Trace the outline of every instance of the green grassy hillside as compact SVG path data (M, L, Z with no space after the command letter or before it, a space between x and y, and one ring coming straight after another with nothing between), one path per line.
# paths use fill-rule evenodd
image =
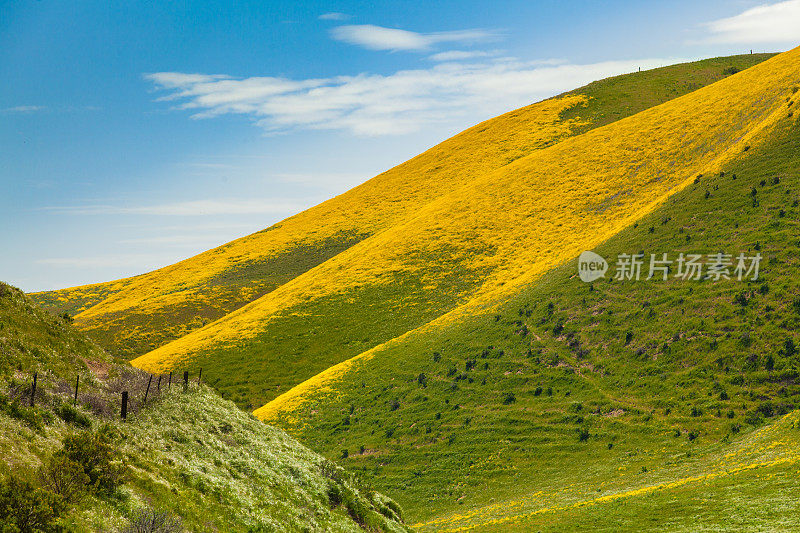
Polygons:
M794 111L800 93L795 87L783 101L783 117L765 137L712 175L703 175L648 215L593 249L613 264L606 278L587 285L578 278L576 260L568 261L509 297L415 330L311 381L298 402L280 401L263 416L335 458L348 449L347 465L372 475L403 504L421 530L559 531L576 524L598 530L777 530L798 528L794 504L784 498L796 488L798 429L796 406L800 403L800 360L797 331L800 320L800 255L800 127ZM761 275L757 281L680 279L675 264L669 280L612 281L617 254L662 254L762 254Z
M39 304L57 313L67 312L76 316L76 324L113 353L131 359L197 329L253 301L369 237L416 213L422 207L474 178L569 137L634 114L722 79L730 68L745 69L772 56L766 53L713 59L673 66L602 80L557 98L522 108L477 125L343 195L257 233L157 271L124 280L32 295ZM463 287L458 284L447 292L443 305L418 318L372 336L383 341L449 308Z
M150 388L148 404L143 404L149 376L125 363L115 362L68 324L35 307L20 291L0 282L0 457L0 519L5 531L142 531L133 527L149 520L162 521L162 531L406 531L398 505L373 490L368 481L358 478L306 448L280 430L264 424L193 380L188 388L155 380ZM130 391L130 413L126 422L119 419L120 391ZM35 406L30 406L30 378L33 372L39 372ZM78 402L73 406L74 379L80 375Z

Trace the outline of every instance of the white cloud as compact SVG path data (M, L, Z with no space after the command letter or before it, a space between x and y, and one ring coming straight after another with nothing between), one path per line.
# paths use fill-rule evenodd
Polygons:
M437 53L432 55L427 58L436 61L457 61L469 59L492 57L497 55L497 52L479 51L471 51L453 50Z
M6 108L0 110L4 113L30 113L44 110L45 108L44 106L30 105L25 105L21 106L18 106Z
M705 25L712 35L705 42L722 43L766 43L793 42L800 41L800 0L789 0L783 2L761 5L747 10L735 16L710 22Z
M317 18L321 20L326 20L341 21L349 19L350 15L338 12L330 12L322 14Z
M427 50L435 44L449 42L460 42L465 43L488 40L496 36L484 30L469 30L429 33L418 33L400 29L388 28L372 25L345 25L331 29L331 36L337 40L372 50L407 51L422 51Z
M93 205L80 206L52 207L44 209L57 213L80 215L139 215L162 216L193 216L226 215L279 214L283 215L296 213L319 201L315 199L294 200L254 199L202 200L140 206Z
M524 62L506 58L473 63L442 63L426 69L404 70L388 75L363 74L322 79L296 80L266 77L236 79L226 76L187 78L180 84L181 73L160 73L147 76L158 88L168 92L164 99L179 101L179 109L196 109L195 118L204 118L229 113L237 113L252 117L258 125L271 132L301 129L346 131L357 135L372 136L413 133L431 124L461 127L605 77L671 63L676 60L648 59L577 65L555 60Z

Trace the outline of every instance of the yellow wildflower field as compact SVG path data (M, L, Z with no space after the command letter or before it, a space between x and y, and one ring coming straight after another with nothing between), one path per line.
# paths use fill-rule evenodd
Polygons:
M438 264L439 250L471 250L462 257L464 267L489 274L471 297L474 303L497 297L587 249L591 249L647 213L694 180L698 174L712 172L753 143L779 119L785 117L785 99L800 79L800 47L707 87L616 122L531 153L495 170L476 171L450 190L422 204L422 180L415 200L393 224L255 301L209 325L136 359L133 364L152 371L173 367L196 353L244 342L262 332L268 323L282 312L301 307L306 302L366 286L392 283L397 272L439 272L428 277L432 288L449 275L444 259ZM344 195L335 200L337 208L358 214L366 197ZM406 190L414 190L415 175L402 177L411 183ZM480 146L465 146L463 150L480 152Z

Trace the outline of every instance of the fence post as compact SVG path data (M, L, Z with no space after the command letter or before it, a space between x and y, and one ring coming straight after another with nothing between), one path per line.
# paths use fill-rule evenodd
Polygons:
M202 383L201 382L202 374L202 368L200 368L199 373L198 380L198 384Z
M128 398L128 391L123 391L122 393L121 416L123 420L126 420L127 416Z
M38 372L35 372L33 378L32 388L30 402L30 406L33 407L35 402L35 397L37 386L37 384Z
M171 389L171 385L173 372L171 371L170 370L169 377L168 388Z
M79 373L76 377L76 381L74 398L73 405L77 404L79 385L79 380L80 376Z
M157 383L157 392L160 392L160 384L162 379L162 375L159 375Z
M184 390L187 390L188 388L188 375L189 375L188 371L184 371Z
M143 405L146 404L147 399L153 376L151 374L149 377L148 383L145 394L143 402Z

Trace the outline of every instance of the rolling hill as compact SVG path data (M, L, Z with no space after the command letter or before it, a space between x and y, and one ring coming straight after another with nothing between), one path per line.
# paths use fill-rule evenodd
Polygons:
M366 528L382 531L408 531L400 517L402 511L393 501L373 491L368 483L306 448L280 430L261 423L195 380L189 387L148 385L148 376L120 360L115 361L65 321L38 309L18 290L0 282L0 451L0 522L6 531L213 531L362 531ZM119 392L130 391L130 413L126 422L119 421ZM30 407L30 377L38 371L36 404ZM149 521L150 525L162 523L162 529L132 529ZM75 377L80 376L78 400L73 406ZM148 404L143 403L145 388L150 388ZM85 479L82 468L99 480Z
M440 317L472 301L513 292L518 285L535 279L547 270L596 245L647 214L674 193L691 184L697 174L712 171L759 140L759 134L786 116L786 99L796 81L797 51L780 55L699 90L521 157L497 170L484 173L422 207L406 219L361 242L249 304L200 329L135 359L134 365L155 372L182 365L205 369L213 384L243 407L262 405L293 386L345 360Z
M605 278L586 284L578 276L577 255L504 293L491 295L323 372L256 411L258 417L282 427L332 457L350 450L346 464L373 475L405 505L420 531L554 531L582 527L598 531L681 531L790 530L798 527L791 491L796 490L800 370L797 331L800 320L800 284L796 275L800 260L800 126L793 111L800 93L798 82L782 91L775 122L713 171L692 174L688 185L636 221L591 249L611 262L621 254L702 254L763 255L759 279L682 279L673 263L669 279L647 279L646 264L640 281L615 279L613 266Z
M76 324L106 348L127 359L141 355L201 327L253 301L350 247L414 214L422 206L488 172L562 140L631 115L724 78L730 70L745 69L772 56L768 53L712 59L603 80L553 99L528 106L477 125L344 194L264 230L176 264L135 278L31 295L40 305L57 313L67 312L76 316Z

